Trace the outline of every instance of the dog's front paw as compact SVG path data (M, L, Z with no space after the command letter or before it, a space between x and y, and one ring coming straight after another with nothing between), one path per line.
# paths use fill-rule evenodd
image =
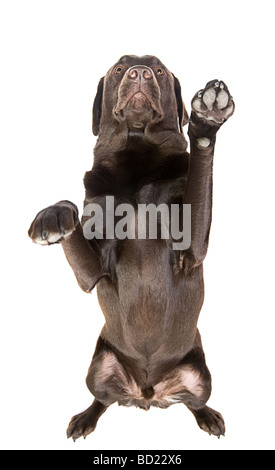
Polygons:
M31 239L36 243L43 245L48 245L60 242L70 235L75 229L79 222L78 217L78 211L76 206L72 203L68 201L61 201L39 212L32 223L28 232Z
M217 80L214 80L207 83L206 87L198 92L194 97L192 101L192 110L196 115L199 118L206 120L209 124L216 125L222 125L234 112L235 106L233 100L225 83Z

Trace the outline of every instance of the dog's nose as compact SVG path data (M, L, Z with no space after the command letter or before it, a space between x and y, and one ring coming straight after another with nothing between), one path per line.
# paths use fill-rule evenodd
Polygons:
M132 67L128 70L128 75L129 79L133 80L137 82L140 82L149 80L153 78L153 73L151 69L149 67L137 65Z

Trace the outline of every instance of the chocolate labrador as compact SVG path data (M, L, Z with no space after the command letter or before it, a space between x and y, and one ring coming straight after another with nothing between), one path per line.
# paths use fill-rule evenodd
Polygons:
M224 421L220 413L206 406L211 392L211 376L206 364L197 322L204 298L203 262L207 252L212 210L212 170L216 133L222 125L234 112L234 103L224 82L217 80L211 81L193 97L190 120L183 104L179 80L154 56L123 56L99 82L93 109L93 132L98 138L95 148L93 169L85 174L84 180L86 192L83 220L79 221L77 207L70 201L61 201L39 212L29 228L29 235L33 241L42 245L60 243L82 289L89 293L97 285L98 297L106 322L100 334L86 381L88 388L95 398L89 409L71 418L66 434L75 440L94 431L99 418L111 404L134 406L147 410L152 406L165 408L175 403L184 403L194 415L201 429L219 437L225 433ZM179 223L183 224L180 207L191 205L190 225L191 229L190 244L179 249L173 243L175 236L162 237L158 226L157 237L119 236L120 232L110 230L107 225L111 215L110 200L113 204L113 219L115 224L121 223L125 207L132 207L136 219L139 206L153 205L179 208ZM103 222L94 230L96 206L100 208ZM187 153L187 143L182 128L187 122L191 153Z

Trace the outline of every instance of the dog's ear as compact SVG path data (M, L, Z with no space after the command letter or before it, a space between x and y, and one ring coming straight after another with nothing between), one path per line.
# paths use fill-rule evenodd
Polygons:
M99 132L100 123L102 108L103 86L104 88L104 76L99 82L96 95L93 106L93 122L92 127L93 133L96 137L97 136Z
M189 121L189 117L183 102L181 94L181 88L179 80L173 75L174 79L174 89L176 97L179 122L180 131L182 132L182 127L186 125Z

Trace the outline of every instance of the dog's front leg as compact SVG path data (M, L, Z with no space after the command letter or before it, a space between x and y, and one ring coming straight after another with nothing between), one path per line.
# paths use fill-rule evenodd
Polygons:
M61 201L39 212L32 223L28 232L31 239L36 243L43 245L50 245L56 243L61 243L67 259L73 270L80 287L86 292L90 292L101 277L101 264L100 259L97 253L88 243L84 236L78 217L78 211L76 206L72 203L68 201Z
M226 85L220 81L215 80L208 83L204 89L199 91L194 97L192 101L192 110L188 133L190 140L190 163L185 194L184 201L185 204L191 204L191 247L186 251L185 264L188 270L200 265L203 261L207 252L212 212L212 177L214 150L216 137L217 132L221 126L234 112L234 103Z

